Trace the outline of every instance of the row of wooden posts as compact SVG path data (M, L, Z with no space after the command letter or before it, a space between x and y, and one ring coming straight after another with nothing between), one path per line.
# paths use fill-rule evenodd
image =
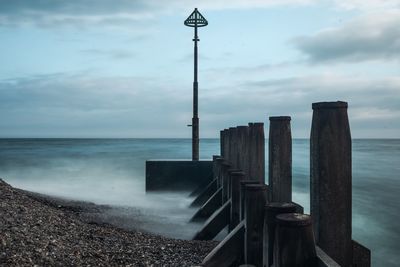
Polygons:
M304 214L301 205L292 202L292 143L290 117L270 117L268 156L268 185L265 184L265 140L263 123L251 123L247 126L240 126L222 130L220 134L220 156L213 156L213 168L214 178L212 182L200 191L193 192L197 196L191 205L200 207L191 220L205 222L193 239L208 240L215 238L224 228L228 227L228 234L210 254L203 261L202 266L238 266L242 264L249 266L272 266L276 267L289 266L370 266L370 250L352 240L352 194L351 141L346 102L321 102L312 104L313 112L310 145L310 207L311 215Z

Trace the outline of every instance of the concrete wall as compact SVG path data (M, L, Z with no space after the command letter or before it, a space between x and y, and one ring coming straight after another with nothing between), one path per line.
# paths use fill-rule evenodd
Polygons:
M146 160L146 191L158 191L181 190L193 190L202 185L205 187L212 179L212 161L208 161L200 160L202 161L180 160Z

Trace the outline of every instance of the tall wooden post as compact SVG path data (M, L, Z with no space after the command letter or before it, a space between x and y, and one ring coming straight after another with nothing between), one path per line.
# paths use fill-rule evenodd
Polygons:
M281 116L279 117L270 117L269 142L269 177L270 201L275 202L292 202L292 142L290 122L291 118L288 116Z
M272 202L265 205L264 224L264 230L263 249L264 253L263 254L263 266L269 267L273 265L273 260L274 242L275 236L276 216L280 214L287 213L292 213L296 212L296 205L292 203L286 203Z
M237 153L236 146L237 141L236 137L236 134L237 132L235 127L230 127L229 130L229 163L234 167L232 168L236 168L236 155L237 157L236 151Z
M240 220L243 220L245 217L245 196L246 192L245 189L246 185L251 184L260 184L258 181L254 180L243 180L241 181L240 182Z
M221 130L220 133L220 156L223 157L224 157L224 152L225 154L224 147L224 138L225 138L224 134L224 130Z
M347 102L321 102L312 104L313 112L312 125L310 143L310 162L311 186L310 190L311 202L311 214L313 219L314 229L317 244L331 257L342 266L350 266L352 263L352 171L351 148L351 137L349 123L347 113Z
M263 233L264 211L264 207L267 202L267 186L262 184L249 184L245 186L245 226L246 230L245 237L245 263L250 264L257 266L262 266L263 258Z
M284 214L277 215L276 220L275 242L274 247L274 266L281 267L303 266L312 267L317 267L317 260L315 242L312 227L312 221L310 216L308 215L293 213L286 213Z
M230 188L231 192L230 194L231 198L231 213L229 229L231 231L240 222L240 205L241 207L240 198L240 188L241 184L240 182L244 180L245 175L243 171L238 171L236 172L231 172L230 174L231 184Z
M224 129L223 132L224 133L223 136L224 136L223 143L223 153L224 157L223 155L224 160L228 161L229 147L229 131L228 129Z
M238 126L237 128L237 132L238 152L238 169L240 169L244 171L245 176L245 180L247 180L249 176L248 173L249 173L249 169L248 165L249 163L248 158L249 150L248 145L249 147L248 141L248 137L249 127L247 126Z
M263 184L265 183L265 146L264 127L264 123L249 123L249 158L248 156L249 164L249 179L258 181Z

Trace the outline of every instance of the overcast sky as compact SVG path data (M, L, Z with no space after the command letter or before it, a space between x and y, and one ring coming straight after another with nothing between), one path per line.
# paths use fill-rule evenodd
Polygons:
M312 116L311 103L321 101L348 101L352 138L400 138L400 0L322 0L207 0L203 1L181 0L0 0L0 137L191 137L191 129L185 126L191 122L192 112L193 51L193 29L184 26L183 22L196 6L208 20L210 25L199 30L199 112L201 137L218 137L220 129L259 121L268 123L268 116L287 115L292 117L292 133L294 137L309 137Z

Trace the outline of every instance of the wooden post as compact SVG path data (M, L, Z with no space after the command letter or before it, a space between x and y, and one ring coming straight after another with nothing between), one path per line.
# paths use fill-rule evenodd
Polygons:
M317 259L314 236L312 228L312 221L309 215L294 213L288 213L284 214L276 215L276 225L274 251L274 267L287 267L298 266L317 267Z
M223 144L224 150L224 158L227 162L229 159L229 130L227 129L225 129L223 130L224 134L224 146Z
M248 139L249 131L249 127L247 126L238 126L237 129L238 149L238 168L244 171L245 175L245 179L243 180L248 180L249 178L249 174L248 176L249 170L249 162L248 158L249 150L249 144L248 142L249 138Z
M285 203L273 202L269 203L265 206L264 227L263 252L263 266L269 267L273 265L274 238L275 234L276 218L277 215L285 213L295 213L297 208L295 204L291 203Z
M245 226L246 230L245 235L245 263L250 264L257 266L262 266L263 256L263 231L264 211L264 207L267 202L266 196L267 186L262 184L247 184L245 187Z
M225 138L224 134L225 134L224 130L221 130L220 133L220 156L222 157L226 156L223 154L225 153L224 148L225 150L224 145L224 138Z
M313 112L312 125L310 143L311 186L310 190L311 202L311 214L313 219L314 229L317 244L323 250L339 264L342 266L350 266L352 263L352 173L351 150L351 139L350 130L347 113L347 102L321 102L312 104Z
M244 178L245 176L244 172L238 171L236 172L231 172L230 176L231 180L231 194L230 192L231 198L231 212L229 230L231 231L240 222L240 204L241 206L240 199L240 182L245 179Z
M228 174L227 191L227 198L229 199L231 198L232 184L232 173L236 172L240 172L242 170L238 169L230 169L232 168L228 169Z
M228 182L229 176L228 171L231 167L231 166L228 162L224 161L222 165L222 203L225 203L228 199Z
M245 214L245 186L248 184L261 184L257 181L253 180L244 180L240 181L240 220L244 220Z
M229 162L232 166L233 168L237 168L237 129L234 127L230 127L229 130L230 142L230 146L229 150L230 150L229 158Z
M249 123L249 180L256 180L263 184L265 183L265 141L263 123Z
M213 162L213 179L217 178L218 170L217 159L221 157L218 155L214 155L212 156Z
M217 184L218 188L222 187L222 170L223 166L224 158L221 157L216 159L217 163Z
M279 117L270 117L269 142L269 177L270 201L275 202L292 202L292 142L290 122L291 118L288 116L281 116Z

